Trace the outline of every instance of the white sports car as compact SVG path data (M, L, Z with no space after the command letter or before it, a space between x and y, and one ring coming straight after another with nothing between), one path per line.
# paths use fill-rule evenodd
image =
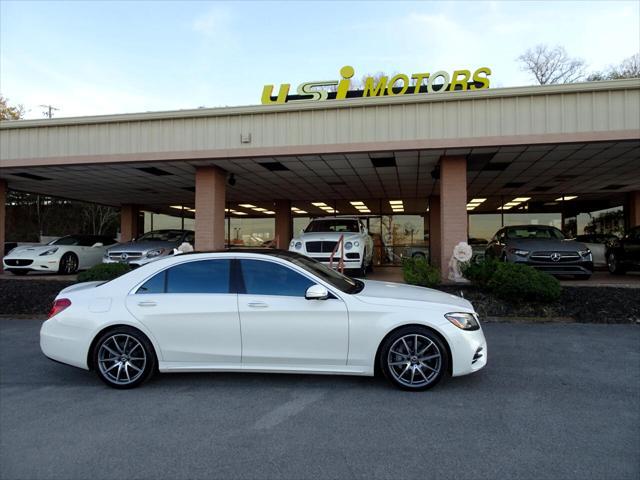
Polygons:
M213 253L190 253L163 259L145 265L109 282L92 282L77 284L62 290L55 300L48 320L43 323L40 334L41 349L48 358L80 368L94 370L102 381L114 388L137 387L155 372L209 372L218 371L335 374L371 376L381 370L395 386L410 390L423 390L435 385L446 375L460 376L474 372L486 366L487 346L477 315L469 302L462 298L425 288L392 283L351 279L317 262L295 253L273 250L241 250Z
M45 245L35 245L19 246L10 251L3 259L4 269L18 275L24 275L31 271L56 272L62 274L72 274L80 270L87 269L102 262L102 258L108 246L118 243L112 237L95 235L70 235L55 240Z
M291 241L289 251L303 254L329 266L331 256L336 248L341 237L343 237L344 245L344 251L338 247L333 258L333 266L336 266L342 257L345 269L356 269L360 276L364 276L372 267L374 245L373 241L366 228L357 217L325 217L312 220L305 230Z

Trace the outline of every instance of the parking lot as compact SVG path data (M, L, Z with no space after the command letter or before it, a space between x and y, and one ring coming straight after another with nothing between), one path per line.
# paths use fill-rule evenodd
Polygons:
M383 379L294 375L215 374L163 374L136 391L114 391L102 385L94 374L51 362L41 355L38 345L39 320L0 320L0 478L297 478L429 478L636 479L640 473L640 335L638 326L567 324L485 324L489 348L489 367L475 375L450 380L426 393L410 393L394 390Z

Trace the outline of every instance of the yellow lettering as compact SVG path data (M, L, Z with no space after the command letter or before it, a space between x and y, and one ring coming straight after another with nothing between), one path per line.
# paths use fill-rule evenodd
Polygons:
M473 81L474 83L470 86L471 90L484 89L489 88L490 84L490 80L489 80L488 76L492 74L491 68L485 67L481 67L476 70L473 75ZM475 83L481 83L480 87L476 86ZM483 72L487 76L483 76L485 77L480 76Z
M353 76L355 72L353 67L348 65L341 68L340 73L343 78L339 82L336 94L336 99L345 99L350 88L350 80Z
M381 76L378 83L379 84L375 85L375 79L372 77L368 77L365 82L363 93L363 97L372 96L379 96L383 95L386 87L387 81L387 76Z
M438 71L433 74L429 79L427 83L427 89L428 93L441 92L445 92L450 82L450 77L448 73L444 71ZM435 80L439 77L442 77L444 83L440 84L435 84ZM433 89L434 85L440 85L439 89Z
M414 93L419 93L424 79L428 79L430 75L429 73L419 73L417 74L413 74L411 78L416 80L415 81L415 86Z
M392 96L396 94L393 90L394 84L400 80L402 80L403 84L400 91L398 94L399 95L405 94L409 87L409 79L407 75L402 74L398 74L392 77L387 87L387 95Z
M452 80L450 86L450 91L456 90L456 86L459 85L462 87L461 90L467 90L469 80L471 76L471 72L468 70L455 70L452 75ZM458 77L462 76L462 78Z
M281 84L277 98L275 101L271 99L272 93L273 93L274 85L265 85L263 89L261 100L263 104L285 104L290 88L290 84Z

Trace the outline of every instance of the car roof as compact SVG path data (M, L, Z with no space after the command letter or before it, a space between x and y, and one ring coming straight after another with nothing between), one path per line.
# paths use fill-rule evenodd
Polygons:
M229 256L240 253L243 254L253 254L281 258L285 259L290 258L297 258L301 257L308 258L298 253L285 250L269 248L234 248L218 250L198 251L188 252L178 255L181 257L198 255L203 254L228 254Z
M313 219L312 221L333 220L352 220L356 221L360 218L356 216L333 216L331 217L318 217Z

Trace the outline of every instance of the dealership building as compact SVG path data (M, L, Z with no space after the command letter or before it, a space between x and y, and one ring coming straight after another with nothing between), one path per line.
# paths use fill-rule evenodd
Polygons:
M194 228L196 250L222 249L227 245L259 245L271 239L281 248L287 248L292 237L314 217L330 215L360 215L375 240L377 264L398 263L399 258L412 252L424 252L445 273L455 245L471 238L488 240L502 225L529 224L554 225L573 235L589 232L618 232L640 224L640 79L558 85L399 94L393 91L381 96L310 99L298 98L265 105L55 119L0 122L0 244L5 240L6 194L8 189L120 207L120 237L124 242L153 227Z

